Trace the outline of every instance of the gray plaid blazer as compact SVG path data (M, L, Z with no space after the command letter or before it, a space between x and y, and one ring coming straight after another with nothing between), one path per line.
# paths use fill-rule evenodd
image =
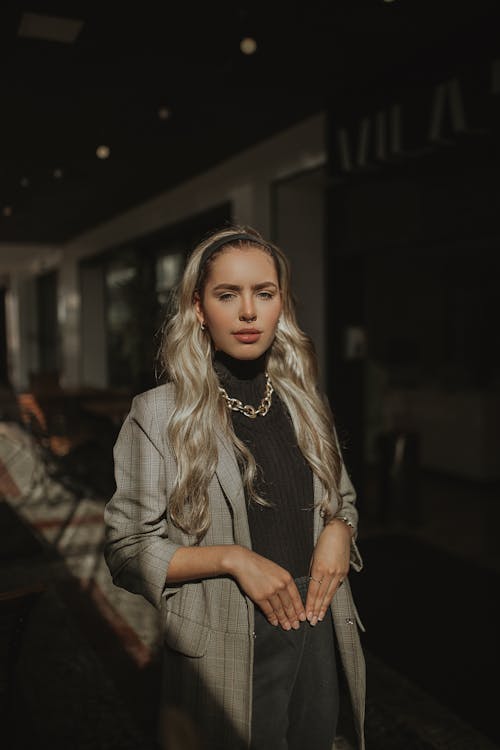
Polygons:
M106 540L105 558L116 585L143 596L160 610L163 640L166 646L163 671L165 701L180 706L195 718L208 747L238 750L248 748L250 740L252 686L254 606L231 577L221 577L168 586L165 581L170 560L180 545L192 545L196 540L172 525L167 512L168 500L176 475L176 463L168 442L165 428L174 403L174 388L169 383L135 397L114 448L116 491L105 507ZM219 454L218 466L209 486L211 525L201 545L236 544L251 547L243 484L232 445L221 429L217 431ZM360 750L364 749L365 665L358 630L363 629L346 579L335 595L331 606L340 655L348 685ZM357 527L356 494L343 465L340 488L343 503L341 513ZM363 566L354 541L350 563L356 571ZM314 526L315 540L321 531L322 519L316 511ZM315 502L321 498L321 484L314 476ZM339 503L334 498L332 510L335 515Z

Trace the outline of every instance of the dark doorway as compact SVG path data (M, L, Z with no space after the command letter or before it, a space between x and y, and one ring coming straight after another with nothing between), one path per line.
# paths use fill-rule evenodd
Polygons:
M9 379L8 371L7 348L6 315L5 305L6 301L6 289L0 286L0 383L7 383Z
M36 285L37 321L39 362L38 373L44 373L57 372L59 365L59 344L57 310L57 290L58 276L57 271L50 271L37 276Z

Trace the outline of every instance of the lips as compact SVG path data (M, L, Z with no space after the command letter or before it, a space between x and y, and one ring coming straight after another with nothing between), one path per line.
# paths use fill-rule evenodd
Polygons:
M233 334L240 342L245 343L253 343L260 338L261 332L256 329L242 329Z

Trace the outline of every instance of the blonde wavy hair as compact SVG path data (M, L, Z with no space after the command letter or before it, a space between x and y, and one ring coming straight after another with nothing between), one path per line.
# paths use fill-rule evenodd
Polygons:
M257 469L253 455L234 432L228 410L219 392L219 382L212 364L213 347L208 331L202 331L194 307L195 294L202 296L211 265L221 252L229 248L255 247L269 253L275 262L282 300L282 310L275 337L268 354L267 368L273 387L290 413L299 448L312 470L322 482L324 492L319 504L322 515L329 520L328 505L339 484L341 467L339 451L335 442L332 412L318 389L318 372L316 355L311 339L298 327L290 283L290 270L287 258L279 248L265 240L253 227L231 226L210 234L191 253L173 300L173 313L168 317L163 329L160 358L164 373L176 388L175 406L167 426L167 434L177 462L177 478L168 504L171 521L186 533L202 539L210 524L208 487L217 466L218 452L214 423L218 422L233 443L247 497L251 501L264 505L270 504L258 495L254 487ZM244 240L224 244L211 255L201 269L200 264L204 250L212 243L236 233L246 233L273 248L274 254L263 245Z

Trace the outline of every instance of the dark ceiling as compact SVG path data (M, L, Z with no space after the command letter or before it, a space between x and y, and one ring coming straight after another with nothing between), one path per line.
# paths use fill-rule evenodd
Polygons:
M266 137L348 96L363 97L372 88L441 68L445 70L450 60L468 61L499 47L499 3L489 0L462 2L443 0L335 0L297 4L278 2L139 3L47 1L6 2L0 8L0 70L2 113L0 120L0 242L63 242L163 190L171 187ZM17 36L24 12L82 20L84 26L73 44ZM245 36L255 37L258 47L254 55L242 55L239 44ZM102 161L95 156L97 146L109 145L111 157ZM162 121L157 114L162 105L171 115Z

